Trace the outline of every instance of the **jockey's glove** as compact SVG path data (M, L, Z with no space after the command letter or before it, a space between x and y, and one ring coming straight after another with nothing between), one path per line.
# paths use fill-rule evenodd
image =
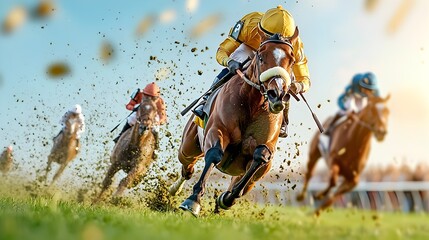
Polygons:
M228 59L227 66L228 68L230 73L236 74L236 70L241 68L241 63L232 59L230 59L229 61Z
M291 90L294 94L298 94L303 92L304 87L303 83L299 82L294 82L289 86L290 92Z

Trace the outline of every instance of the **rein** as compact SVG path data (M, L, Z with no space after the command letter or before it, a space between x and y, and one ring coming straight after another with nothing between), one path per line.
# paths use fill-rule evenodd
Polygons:
M257 84L251 81L251 80L246 77L244 73L237 69L236 71L237 73L246 83L255 88L259 91L261 91L261 89L260 85Z
M354 118L358 124L365 128L366 128L372 132L375 132L373 133L380 131L375 128L375 127L368 123L362 120L361 120L359 116L358 116Z

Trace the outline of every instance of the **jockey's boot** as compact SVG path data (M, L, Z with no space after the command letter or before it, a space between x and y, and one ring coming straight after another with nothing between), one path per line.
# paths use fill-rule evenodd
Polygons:
M155 149L159 149L160 146L159 145L160 140L159 139L159 132L156 128L152 128L152 132L154 136L155 142Z
M122 130L118 136L114 139L113 140L116 144L117 142L123 133L127 130L131 128L131 125L128 124L128 122L126 122Z
M283 118L284 116L280 130L279 137L282 138L286 138L288 135L288 131L287 127L289 122L288 114L289 108L289 102L288 100L285 104L285 109L283 111Z
M192 111L195 115L203 120L204 118L205 113L204 113L203 109L206 102L206 100L208 97L208 95L206 95L203 97L203 101L201 101L197 107L195 107Z
M80 149L80 146L79 148L80 144L80 139L76 139L76 154L78 154Z
M207 100L212 92L211 90L210 92L203 96L203 99L198 106L193 109L192 112L197 116L203 120L204 120L204 116L205 114L203 110L204 106L207 101ZM210 88L212 88L220 79L217 77L216 76Z
M323 134L327 135L325 136L330 136L332 132L335 127L335 124L343 115L339 113L337 113L329 124L329 125L326 130Z
M61 129L58 134L54 137L53 136L53 140L54 142L57 137L58 139L58 137L63 131L63 129Z

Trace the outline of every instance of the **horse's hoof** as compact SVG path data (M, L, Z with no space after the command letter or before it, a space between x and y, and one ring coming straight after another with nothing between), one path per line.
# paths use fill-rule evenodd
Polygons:
M199 203L195 201L191 200L188 198L178 207L181 209L190 212L194 217L198 217L199 213L201 209L201 207Z
M305 199L305 195L303 194L299 194L298 196L297 194L296 200L300 202L304 200Z
M325 197L323 196L325 195L319 194L313 197L315 198L313 199L317 200L321 200Z
M230 194L231 194L228 190L227 192L223 192L216 200L216 205L225 210L227 210L232 207L232 206L234 202L233 200L231 203L227 203L225 200L225 197L229 195Z
M321 210L320 209L316 209L318 210L314 211L313 216L314 217L316 218L320 217L321 213Z

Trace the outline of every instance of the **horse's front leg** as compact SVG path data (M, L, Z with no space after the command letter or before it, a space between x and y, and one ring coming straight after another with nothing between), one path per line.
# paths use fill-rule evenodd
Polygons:
M307 171L305 175L304 183L303 187L301 191L297 196L296 199L299 201L303 201L305 198L307 193L308 185L310 180L313 175L314 167L315 167L317 162L321 156L321 154L318 148L318 141L319 135L316 135L312 141L310 148L309 157L307 165Z
M185 200L180 206L181 209L186 210L190 212L197 217L199 213L201 208L200 201L201 197L204 195L206 182L211 173L211 172L215 165L221 161L224 154L224 148L222 148L219 139L216 144L212 147L208 149L205 155L205 165L202 173L198 181L194 186L192 195ZM225 140L222 141L225 145L227 145Z
M182 141L179 149L178 158L182 165L180 176L170 187L169 190L170 195L174 196L179 193L180 193L184 185L185 181L191 178L194 172L194 165L203 155L200 145L198 135L198 127L193 121L193 117L191 117L188 122L186 126L182 137Z
M51 153L48 157L48 161L47 166L45 170L45 174L43 178L43 180L45 183L46 184L47 184L47 180L48 172L51 171L51 166L53 159L52 160L52 155Z
M339 176L339 170L340 172L339 166L335 164L331 166L330 175L331 175L330 177L329 184L326 189L316 194L314 198L317 200L321 200L321 199L325 198L332 188L335 187Z
M68 162L64 162L66 163L62 163L54 176L52 181L51 184L51 185L58 179L65 169L68 164Z
M232 190L222 193L217 199L216 204L223 209L228 209L234 204L235 200L243 195L243 191L258 170L265 165L269 164L272 156L272 152L267 145L260 145L256 147L254 152L253 159L249 167L243 177L233 186Z
M113 162L111 166L110 166L102 183L101 190L97 198L93 200L93 204L97 203L101 200L102 200L104 195L106 191L109 187L112 184L114 175L120 170L120 167L118 163L117 162Z
M351 180L347 179L343 181L343 182L337 189L333 195L325 200L321 205L315 212L315 216L319 216L321 212L333 204L337 198L346 193L350 191L358 184L359 180L359 176L357 176L352 179Z
M144 175L144 174L147 170L147 167L142 163L138 163L127 175L126 177L121 180L119 185L116 191L113 195L113 197L120 197L127 188L131 188L133 185L137 185L139 183L135 184L135 181L138 181L138 179L142 179Z

